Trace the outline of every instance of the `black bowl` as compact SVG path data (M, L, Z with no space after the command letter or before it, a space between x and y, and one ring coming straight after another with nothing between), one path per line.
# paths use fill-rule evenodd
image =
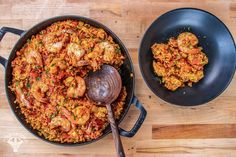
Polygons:
M173 104L185 106L191 106L206 103L220 95L226 88L232 80L236 66L236 54L235 43L231 34L222 21L212 14L203 10L191 8L182 8L174 10L165 13L153 22L144 35L139 48L139 61L140 69L146 83L149 87L157 96L166 101ZM199 45L203 47L203 50L209 59L209 63L204 68L204 78L197 83L194 83L192 87L187 87L180 88L173 92L168 90L159 82L159 78L154 74L152 65L153 57L150 47L155 43L167 42L170 37L177 37L180 33L186 31L194 33L199 38Z

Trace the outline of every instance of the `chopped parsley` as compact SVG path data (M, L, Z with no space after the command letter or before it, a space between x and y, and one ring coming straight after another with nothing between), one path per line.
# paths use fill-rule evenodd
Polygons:
M27 89L28 88L32 87L31 86L29 82L26 84Z
M121 52L120 47L117 47L115 50L116 53L120 53Z
M49 69L47 69L45 70L47 75L49 74Z
M55 63L50 66L52 67L56 65L57 64Z
M21 83L18 81L14 84L17 86Z
M43 42L41 41L38 42L39 45L43 45Z
M176 64L178 63L175 59L174 64L174 65L178 65Z
M37 82L38 81L42 79L40 77L36 77Z
M37 66L39 65L35 66L35 69L40 69L41 67L42 66Z
M53 113L50 117L50 119L54 118L57 114L57 112Z

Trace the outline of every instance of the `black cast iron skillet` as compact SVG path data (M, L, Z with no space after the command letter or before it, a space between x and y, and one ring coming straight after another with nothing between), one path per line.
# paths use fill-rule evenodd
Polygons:
M231 34L225 25L217 17L210 13L203 10L191 8L182 8L174 10L165 13L153 22L144 35L139 48L139 66L146 83L149 87L157 96L166 101L173 104L185 106L191 106L206 103L215 98L223 92L232 80L235 71L236 61L235 43ZM180 33L186 31L194 33L199 38L199 45L203 47L203 49L209 60L208 65L204 66L204 78L197 83L193 83L193 87L188 87L180 88L173 92L168 90L160 83L159 78L154 74L152 65L153 57L150 47L156 42L158 43L167 42L170 37L177 37Z
M135 82L133 65L130 57L127 50L124 45L121 41L112 31L102 24L98 22L88 18L77 16L58 16L60 17L55 17L44 21L36 25L27 31L25 31L18 29L6 27L2 27L0 30L0 42L6 32L10 32L20 36L20 38L17 42L12 50L8 59L7 60L0 56L0 62L5 68L5 87L8 100L12 110L19 121L27 130L36 136L45 141L55 144L66 146L75 146L87 144L94 142L104 137L111 132L110 125L103 131L103 135L97 139L86 142L78 143L62 143L50 141L41 136L37 135L37 130L35 130L27 123L26 123L24 115L21 112L19 108L17 108L18 105L14 103L15 99L15 94L7 87L11 84L12 78L12 70L11 63L16 56L16 52L22 48L22 47L32 35L37 34L40 30L44 29L48 26L55 22L69 19L82 21L91 25L99 28L103 28L114 40L120 47L122 52L125 57L125 61L121 68L120 72L122 80L122 84L126 87L127 91L127 96L124 108L124 110L118 123L120 123L123 119L127 113L129 109L132 104L136 106L140 110L140 114L136 122L133 127L130 131L126 131L120 128L120 135L128 137L134 136L142 124L146 116L146 111L142 105L137 99L134 95L134 84Z

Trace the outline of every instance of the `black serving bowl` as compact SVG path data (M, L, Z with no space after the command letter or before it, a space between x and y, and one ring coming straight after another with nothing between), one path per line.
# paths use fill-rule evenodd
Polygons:
M159 97L165 101L176 105L189 106L198 105L206 103L212 100L221 94L225 90L232 80L236 66L236 52L234 39L228 29L222 21L212 14L203 10L192 8L180 8L168 12L156 19L146 31L141 42L139 50L139 63L141 72L148 87ZM186 87L180 88L173 92L167 89L161 83L160 85L159 77L155 75L152 65L153 57L151 50L151 46L155 43L167 42L170 37L177 37L181 33L186 31L194 33L199 38L199 44L203 49L209 60L209 63L204 68L204 78L197 83L194 83L192 87Z

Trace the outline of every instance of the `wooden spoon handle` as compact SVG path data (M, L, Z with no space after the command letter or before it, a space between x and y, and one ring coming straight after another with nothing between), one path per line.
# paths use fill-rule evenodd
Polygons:
M119 133L117 125L115 121L114 115L112 109L111 105L109 104L106 105L108 112L108 117L110 124L113 136L113 137L115 144L116 147L117 157L125 157L125 155L122 144Z

